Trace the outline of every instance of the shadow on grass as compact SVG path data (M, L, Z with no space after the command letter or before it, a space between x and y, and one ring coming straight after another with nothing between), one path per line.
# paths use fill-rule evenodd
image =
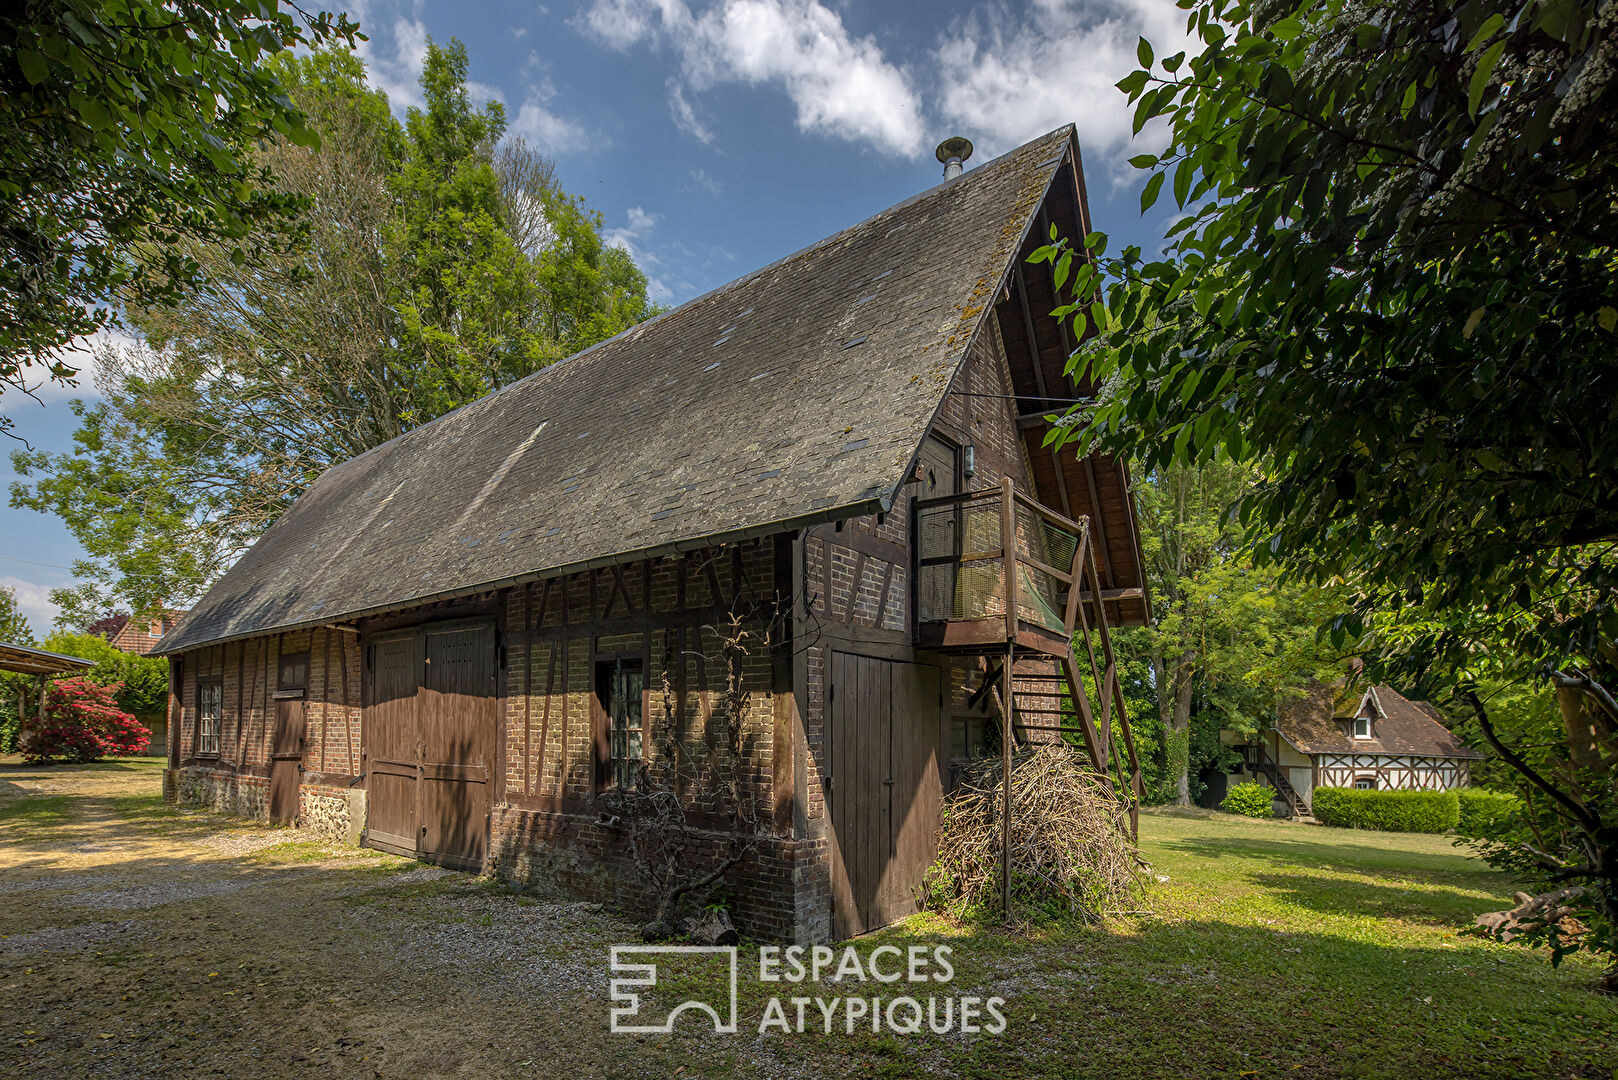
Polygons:
M1322 841L1318 839L1258 839L1221 836L1217 838L1191 838L1162 840L1156 844L1164 850L1210 860L1219 860L1231 857L1279 862L1300 867L1331 872L1368 873L1391 870L1415 877L1449 878L1482 877L1497 873L1459 847L1453 853L1419 852L1401 848L1380 848L1368 843Z
M1411 888L1395 884L1378 884L1300 874L1261 873L1249 875L1247 881L1265 890L1274 899L1323 914L1391 918L1432 926L1466 928L1476 914L1500 908L1510 895L1503 890L1498 894L1483 889L1459 887L1453 884L1420 883Z
M159 772L165 763L164 759L141 756L126 760L110 759L87 763L69 762L27 763L14 759L0 761L0 773L38 773L43 777L70 771L101 772Z

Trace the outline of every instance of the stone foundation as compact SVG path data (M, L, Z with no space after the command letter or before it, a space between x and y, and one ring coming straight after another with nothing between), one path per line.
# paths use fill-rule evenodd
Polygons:
M233 816L262 821L270 821L269 782L267 778L218 770L189 767L163 770L163 789L165 802L171 805L198 807ZM359 846L366 820L366 794L363 789L317 785L301 785L297 828L313 839Z
M174 797L170 800L168 794L170 769L165 775L165 798L177 805L199 807L234 816L269 821L269 782L267 778L199 768L186 768L177 771Z
M356 788L336 788L317 785L303 785L300 789L300 808L297 825L299 829L308 833L311 837L335 843L358 846L364 829L366 812L365 790Z

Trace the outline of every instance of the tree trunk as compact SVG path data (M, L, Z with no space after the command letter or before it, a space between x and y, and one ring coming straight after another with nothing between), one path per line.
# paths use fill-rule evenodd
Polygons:
M1612 724L1598 702L1591 694L1572 686L1558 686L1555 692L1567 737L1570 760L1577 776L1600 775L1607 770L1606 755L1612 751L1614 739Z
M1189 724L1193 692L1194 653L1186 652L1181 655L1174 671L1172 709L1167 726L1167 734L1175 740L1177 747L1173 760L1176 773L1174 779L1176 793L1173 804L1181 806L1191 806L1189 790Z

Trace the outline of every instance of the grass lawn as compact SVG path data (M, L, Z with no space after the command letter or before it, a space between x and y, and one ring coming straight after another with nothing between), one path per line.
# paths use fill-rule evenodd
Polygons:
M513 896L494 883L310 841L300 834L161 806L156 762L42 770L0 765L0 1076L42 1077L203 1076L507 1077L594 1076L951 1077L1569 1077L1618 1078L1618 1000L1591 991L1597 964L1576 956L1554 971L1542 954L1457 935L1473 916L1510 898L1511 882L1439 837L1354 832L1216 816L1142 815L1142 843L1157 875L1148 903L1154 913L1101 928L1018 937L921 916L855 943L863 957L880 944L953 947L954 981L919 993L894 983L759 984L757 946L741 948L739 1033L725 1036L684 1020L672 1035L610 1034L607 948L635 941L633 926L594 905L553 897ZM842 1012L826 1035L812 1005L805 1033L758 1032L768 998L895 996L1004 997L1005 1034L848 1034ZM658 991L712 994L724 984L714 969L666 964Z

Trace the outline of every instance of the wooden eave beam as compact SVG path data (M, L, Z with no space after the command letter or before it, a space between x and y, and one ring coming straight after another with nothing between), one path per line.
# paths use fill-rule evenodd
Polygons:
M1108 588L1116 588L1116 579L1111 558L1105 521L1105 515L1099 493L1092 456L1086 456L1083 461L1090 502L1093 512L1092 518L1095 530L1095 544L1101 555L1101 560L1106 572L1106 584Z
M1034 372L1037 388L1042 400L1051 401L1044 379L1041 360L1038 350L1037 338L1027 296L1027 288L1020 257L1016 262L1014 271L1020 308L1024 324L1027 348ZM1072 510L1059 451L1054 445L1049 450L1056 479L1056 485L1063 515L1072 518ZM1019 417L1019 427L1023 418Z

